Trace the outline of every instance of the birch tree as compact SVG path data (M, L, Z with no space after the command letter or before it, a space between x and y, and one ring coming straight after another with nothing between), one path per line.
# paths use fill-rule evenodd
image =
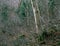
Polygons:
M40 32L39 31L40 25L40 12L38 6L37 0L33 1L34 0L31 0L31 3L34 16L36 28L36 33Z
M35 21L36 27L36 33L38 33L38 27L37 22L36 13L34 12L36 12L35 8L33 4L33 0L31 0L31 3L33 11Z

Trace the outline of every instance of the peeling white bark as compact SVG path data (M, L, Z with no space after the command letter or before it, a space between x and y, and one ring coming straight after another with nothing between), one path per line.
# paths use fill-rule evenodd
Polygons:
M37 23L36 12L35 7L33 5L33 1L31 0L31 3L33 11L35 21L36 27L36 33L38 33L38 27Z

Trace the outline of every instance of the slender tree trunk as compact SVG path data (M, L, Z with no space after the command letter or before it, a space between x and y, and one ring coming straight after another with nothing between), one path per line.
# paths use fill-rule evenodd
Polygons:
M38 27L37 19L36 14L36 10L33 3L33 0L31 0L31 3L34 16L36 28L36 32L37 34L39 30Z
M38 2L39 1L35 0L36 8L36 10L37 22L39 30L39 34L41 35L42 31L42 27L41 23L42 17L40 15L40 11L38 6Z
M29 14L28 7L27 5L26 9L27 21L27 25L29 25Z

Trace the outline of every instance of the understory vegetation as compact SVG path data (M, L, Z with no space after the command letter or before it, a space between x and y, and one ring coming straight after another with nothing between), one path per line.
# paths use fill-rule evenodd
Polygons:
M13 6L11 6L7 3L6 5L6 2L8 2L7 0L6 1L5 3L3 0L2 0L0 4L0 46L60 46L60 4L58 2L60 1L50 0L19 0L18 7L15 6L16 4Z

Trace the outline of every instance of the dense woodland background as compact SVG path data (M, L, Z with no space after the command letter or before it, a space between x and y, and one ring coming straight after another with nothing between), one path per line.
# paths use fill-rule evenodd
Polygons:
M0 0L0 46L60 46L60 0Z

